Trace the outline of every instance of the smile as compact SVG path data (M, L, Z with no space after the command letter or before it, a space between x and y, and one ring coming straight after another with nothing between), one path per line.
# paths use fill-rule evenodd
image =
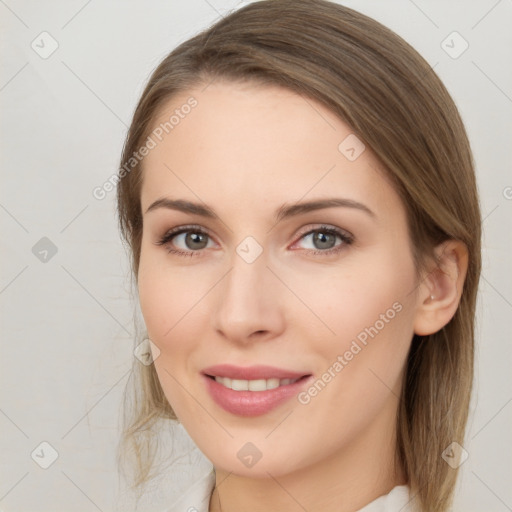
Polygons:
M226 377L215 377L216 382L229 389L236 391L249 391L260 392L274 389L292 384L300 379L281 379L275 378L251 380L233 379Z

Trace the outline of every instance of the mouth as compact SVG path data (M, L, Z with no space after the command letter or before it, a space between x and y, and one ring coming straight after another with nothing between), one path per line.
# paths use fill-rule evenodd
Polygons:
M313 377L311 373L304 373L267 366L239 367L228 365L218 365L205 369L201 372L208 392L215 403L229 413L239 416L257 416L267 413L298 394Z
M266 391L293 384L310 376L311 375L305 375L299 378L292 379L288 378L282 379L277 378L261 379L250 380L240 379L232 379L228 377L205 375L220 384L226 388L236 391L248 391L259 392Z
M244 367L227 364L220 364L203 369L202 373L210 377L245 381L268 380L276 379L279 381L289 379L290 381L298 379L306 375L311 375L310 373L291 370L265 365L257 365L248 367Z

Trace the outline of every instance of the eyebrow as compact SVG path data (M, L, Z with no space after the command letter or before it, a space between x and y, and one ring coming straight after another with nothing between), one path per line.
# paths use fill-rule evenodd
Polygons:
M277 223L287 218L317 210L333 207L342 207L355 209L363 212L374 218L376 217L375 213L365 205L359 202L350 199L342 198L327 198L281 206L275 213L275 222ZM212 208L204 204L192 202L187 200L175 200L167 198L160 198L152 203L147 209L145 213L161 208L170 209L214 219L219 218Z
M174 200L167 198L160 198L152 203L147 209L145 213L161 208L163 208L181 211L185 213L189 213L205 217L214 218L219 218L212 209L206 205L185 200Z
M297 203L290 205L284 205L276 211L275 222L279 222L284 219L297 215L321 209L333 207L342 207L355 209L363 212L374 218L376 217L374 212L364 204L350 199L342 198L327 198Z

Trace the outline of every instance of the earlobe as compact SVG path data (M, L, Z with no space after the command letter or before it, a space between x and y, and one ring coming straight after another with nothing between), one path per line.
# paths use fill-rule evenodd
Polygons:
M439 245L435 250L436 260L427 271L425 276L419 288L417 308L414 325L415 334L423 336L435 333L444 327L453 317L458 307L462 293L468 265L468 252L464 243L457 240L449 240Z

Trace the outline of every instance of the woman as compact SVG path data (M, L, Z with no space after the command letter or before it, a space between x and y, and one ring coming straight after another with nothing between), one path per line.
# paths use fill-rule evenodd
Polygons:
M464 456L463 445L473 371L473 324L480 265L480 216L471 152L461 119L449 94L427 63L401 38L372 19L340 5L319 0L276 0L251 3L175 49L153 73L136 109L123 152L118 188L120 227L128 245L154 364L136 365L138 399L128 415L122 452L134 455L138 464L134 485L142 488L150 473L154 449L151 427L160 417L179 421L215 469L172 510L316 510L345 512L394 510L447 511L452 500L458 467Z

